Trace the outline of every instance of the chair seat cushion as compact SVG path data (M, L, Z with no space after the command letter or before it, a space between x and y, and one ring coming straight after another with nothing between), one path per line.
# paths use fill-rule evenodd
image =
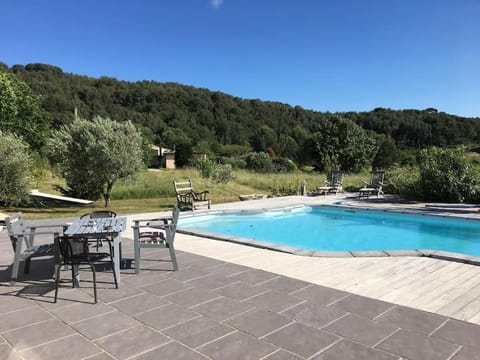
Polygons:
M166 239L165 238L165 234L162 232L142 232L139 234L139 238L140 242L145 243L165 243Z

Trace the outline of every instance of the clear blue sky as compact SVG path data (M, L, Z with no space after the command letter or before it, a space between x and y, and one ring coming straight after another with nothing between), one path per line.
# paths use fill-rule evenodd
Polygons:
M380 107L398 109L435 107L442 111L463 116L480 116L480 0L191 0L0 0L0 60L10 65L39 62L60 66L64 71L96 77L108 76L131 81L143 80L170 81L221 91L240 97L277 101L321 111L362 111Z

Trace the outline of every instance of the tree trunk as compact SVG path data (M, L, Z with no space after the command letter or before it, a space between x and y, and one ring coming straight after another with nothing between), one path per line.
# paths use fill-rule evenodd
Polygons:
M103 195L105 203L104 205L107 209L108 208L110 207L110 203L111 193L113 186L113 181L112 183L108 182L104 193Z

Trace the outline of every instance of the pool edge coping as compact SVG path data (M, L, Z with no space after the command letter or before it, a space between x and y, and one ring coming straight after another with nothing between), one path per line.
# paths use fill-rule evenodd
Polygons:
M290 254L304 256L324 258L351 258L374 257L404 257L408 256L417 257L425 257L480 266L480 256L469 255L458 253L432 249L386 250L345 251L311 250L285 245L279 245L265 241L261 241L252 239L197 230L187 230L180 227L177 232L187 235L196 236L209 239L228 242L268 250ZM355 206L344 204L325 204L319 205L301 204L281 207L266 207L258 209L224 210L202 211L197 213L193 212L184 217L188 218L193 217L209 215L241 213L240 214L250 213L253 214L268 211L282 211L305 207L322 207L345 208L382 212L401 214L411 214L436 217L480 221L476 219L443 214L441 215L426 213L420 209L403 210L381 209L376 209L360 206Z

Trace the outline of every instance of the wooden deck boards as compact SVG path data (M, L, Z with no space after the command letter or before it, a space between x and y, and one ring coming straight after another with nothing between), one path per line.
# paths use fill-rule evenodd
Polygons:
M423 257L339 258L322 258L293 255L225 242L205 239L181 234L177 234L177 249L267 271L358 294L423 310L437 313L480 324L480 266L475 266Z

